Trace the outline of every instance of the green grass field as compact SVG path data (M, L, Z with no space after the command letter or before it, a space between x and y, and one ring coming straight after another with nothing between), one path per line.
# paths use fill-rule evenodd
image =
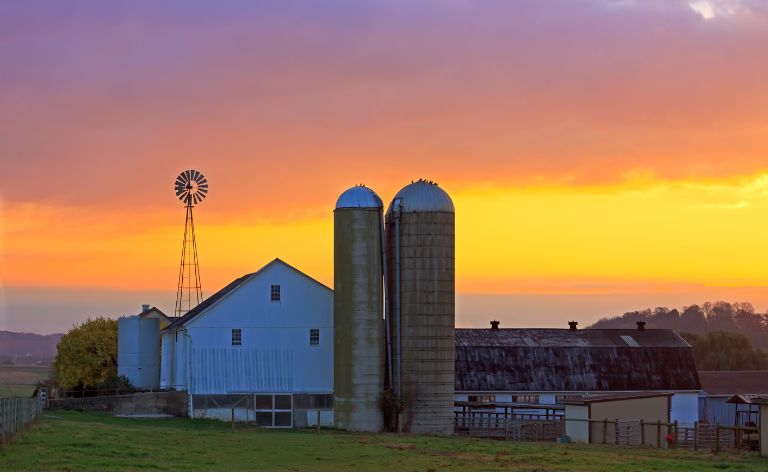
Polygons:
M47 379L50 375L52 368L41 366L26 366L0 365L0 397L25 396L32 396L37 382Z
M518 443L450 437L434 437L387 434L356 434L330 430L317 434L310 430L270 430L240 425L233 431L229 424L215 421L180 419L152 420L130 420L103 414L59 411L46 413L38 423L0 448L0 470L15 471L43 470L48 471L293 471L453 471L457 470L550 471L573 470L587 471L620 470L712 471L733 470L768 471L768 459L754 455L714 454L679 450L660 450L648 448L625 449L571 444Z

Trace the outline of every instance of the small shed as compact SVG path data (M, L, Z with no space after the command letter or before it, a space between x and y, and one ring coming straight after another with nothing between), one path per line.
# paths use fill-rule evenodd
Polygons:
M735 415L733 425L738 426L756 425L759 419L759 406L753 403L753 399L757 397L750 395L735 394L726 401L726 403L735 405Z
M159 323L160 330L163 330L167 326L171 324L175 319L168 316L163 312L156 307L152 307L148 304L142 304L142 312L137 315L139 318L146 319L157 319Z
M672 393L646 392L623 392L579 397L567 400L564 405L565 409L565 432L574 442L591 443L603 443L623 445L637 445L666 446L666 437L658 437L657 432L666 435L670 417Z

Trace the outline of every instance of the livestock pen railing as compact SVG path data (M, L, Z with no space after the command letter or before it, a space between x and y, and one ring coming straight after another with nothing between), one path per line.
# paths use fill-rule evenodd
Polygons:
M38 397L24 398L26 397L16 397L12 398L0 398L0 442L5 442L10 439L12 435L22 430L37 419L41 415L43 407L42 399Z
M455 414L455 434L476 437L485 437L509 440L524 441L555 441L559 438L564 436L565 427L561 417L529 415L517 415L506 417L502 414L477 413Z
M750 426L726 426L696 423L691 427L679 425L677 421L672 422L652 421L629 421L566 418L562 416L525 414L517 414L510 416L489 412L474 412L470 413L455 413L454 433L458 435L520 441L556 441L567 435L566 427L567 423L582 424L583 434L590 443L630 447L645 446L664 448L675 448L697 450L710 450L716 452L727 450L758 450L760 442L758 428Z
M696 450L711 450L717 452L722 450L751 451L758 451L760 446L760 435L757 426L734 426L715 424L696 423L693 427L679 428L676 435L676 442L678 447Z

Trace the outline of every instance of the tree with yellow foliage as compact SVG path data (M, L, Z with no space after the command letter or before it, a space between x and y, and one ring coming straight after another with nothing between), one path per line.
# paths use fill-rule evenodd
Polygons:
M117 376L117 350L118 324L116 320L101 318L89 319L85 322L73 328L63 336L57 347L57 353L54 363L59 385L63 390L77 389L95 388L109 378L114 380Z

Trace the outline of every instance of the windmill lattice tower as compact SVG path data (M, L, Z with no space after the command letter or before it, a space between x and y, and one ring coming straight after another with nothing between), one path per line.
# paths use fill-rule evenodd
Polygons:
M174 316L180 317L196 306L203 300L202 294L194 225L193 207L202 202L208 191L208 183L203 174L195 170L186 170L177 177L175 184L176 196L185 204L186 212L184 234Z

